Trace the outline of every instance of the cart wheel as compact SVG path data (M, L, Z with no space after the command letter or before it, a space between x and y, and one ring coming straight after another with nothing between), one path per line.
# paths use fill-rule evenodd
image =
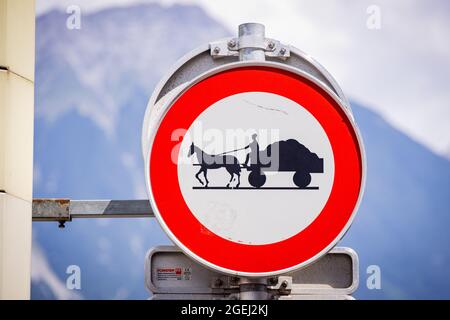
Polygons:
M250 184L251 185L256 188L259 188L264 185L266 181L266 177L264 173L262 171L256 170L255 171L251 171L249 175L248 180Z
M311 180L311 174L307 172L298 171L294 174L293 179L294 183L300 188L304 188L308 186L310 184Z

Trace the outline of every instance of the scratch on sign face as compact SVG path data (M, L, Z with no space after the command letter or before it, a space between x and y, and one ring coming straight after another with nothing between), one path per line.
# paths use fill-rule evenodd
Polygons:
M255 106L262 109L272 111L280 112L286 115L288 115L289 114L285 111L275 108L271 108L259 105L259 104L254 103L247 100L243 100L247 103Z

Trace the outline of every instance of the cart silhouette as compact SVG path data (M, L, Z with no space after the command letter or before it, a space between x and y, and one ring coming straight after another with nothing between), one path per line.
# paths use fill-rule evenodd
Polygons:
M266 182L266 177L265 172L275 171L280 172L294 172L293 179L294 184L300 188L306 188L310 183L312 178L310 173L323 173L323 158L320 158L303 145L294 139L288 139L279 141L271 144L264 150L260 151L257 163L241 167L250 171L248 178L249 184L256 188L261 188Z
M316 153L311 152L309 149L295 139L288 139L275 142L267 146L266 149L259 151L257 159L253 159L249 165L243 165L239 163L236 157L224 154L238 151L243 149L238 149L230 151L217 155L208 154L193 144L191 146L188 156L196 155L199 163L192 165L201 167L195 176L198 181L204 186L202 187L192 187L195 189L221 189L230 188L230 184L237 176L237 184L234 188L238 189L240 185L240 179L241 169L249 171L248 180L249 184L254 188L259 189L266 183L266 178L265 172L294 172L292 180L299 189L318 189L318 187L307 187L311 182L311 173L324 173L323 158L319 158ZM230 179L226 187L208 187L207 169L225 168L230 175ZM285 186L286 187L271 187L267 189L293 189ZM205 183L198 177L202 172L204 176Z

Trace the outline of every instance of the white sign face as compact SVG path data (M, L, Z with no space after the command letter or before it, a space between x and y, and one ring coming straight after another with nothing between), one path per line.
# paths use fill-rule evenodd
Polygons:
M280 95L264 92L246 92L229 96L216 102L201 113L189 128L183 139L178 157L178 180L183 197L190 210L205 227L222 238L239 243L254 245L270 244L285 240L304 230L321 212L328 200L334 182L334 168L333 151L326 133L315 117L299 104ZM265 177L263 185L255 187L249 180L254 169L260 169ZM317 170L306 169L310 161L320 162ZM222 163L208 163L208 155L215 155L217 160ZM273 151L269 156L265 150L269 145ZM307 175L296 180L296 175ZM259 147L259 153L252 151ZM267 163L261 165L257 166L258 162Z

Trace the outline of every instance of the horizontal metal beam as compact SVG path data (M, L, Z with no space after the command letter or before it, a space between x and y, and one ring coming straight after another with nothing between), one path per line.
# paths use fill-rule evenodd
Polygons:
M71 200L70 202L69 213L72 218L145 218L154 217L154 215L148 200Z
M63 223L71 220L75 218L146 218L155 217L148 200L81 200L59 199L33 199L32 213L33 221L57 221Z

